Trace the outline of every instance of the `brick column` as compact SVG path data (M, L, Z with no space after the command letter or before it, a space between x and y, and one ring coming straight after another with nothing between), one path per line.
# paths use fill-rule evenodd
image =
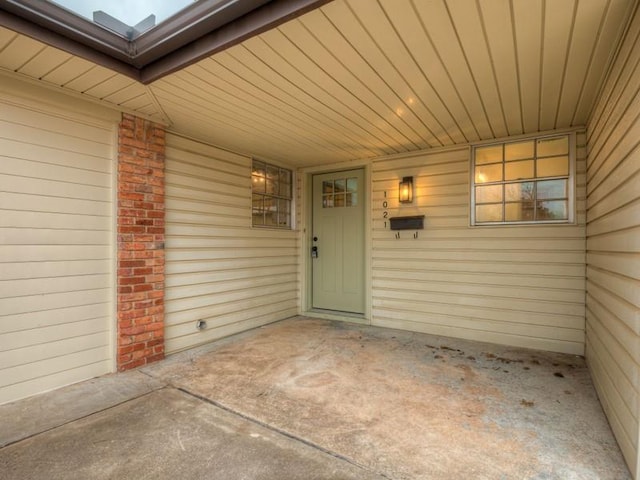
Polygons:
M164 358L164 251L165 231L164 188L165 132L163 127L146 120L124 113L119 128L117 237L118 245L117 288L117 320L118 324L117 369L121 371L137 367Z

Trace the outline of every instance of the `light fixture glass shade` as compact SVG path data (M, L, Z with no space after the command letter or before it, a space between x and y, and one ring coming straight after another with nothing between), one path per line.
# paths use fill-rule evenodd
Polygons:
M413 176L403 177L402 181L399 184L399 203L411 203L413 199Z

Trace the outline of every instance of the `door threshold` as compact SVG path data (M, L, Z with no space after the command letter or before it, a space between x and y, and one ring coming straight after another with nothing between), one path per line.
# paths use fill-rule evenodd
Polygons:
M341 321L366 325L371 325L370 320L366 318L364 314L350 312L346 312L314 308L313 308L303 313L304 315L316 318Z

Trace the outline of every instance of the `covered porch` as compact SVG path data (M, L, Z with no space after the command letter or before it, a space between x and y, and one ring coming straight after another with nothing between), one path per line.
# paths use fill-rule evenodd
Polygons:
M0 457L4 479L111 478L409 479L422 478L459 479L538 478L625 479L631 478L601 408L583 358L578 356L532 350L297 316L179 354L139 370L96 379L0 407L3 424Z

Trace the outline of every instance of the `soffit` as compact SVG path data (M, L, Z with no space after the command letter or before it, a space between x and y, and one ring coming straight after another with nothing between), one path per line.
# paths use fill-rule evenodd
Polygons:
M477 0L337 0L143 87L124 76L6 30L0 30L0 67L133 111L168 120L172 130L237 151L298 166L308 166L458 144L586 124L589 115L631 11L638 3L634 0Z

